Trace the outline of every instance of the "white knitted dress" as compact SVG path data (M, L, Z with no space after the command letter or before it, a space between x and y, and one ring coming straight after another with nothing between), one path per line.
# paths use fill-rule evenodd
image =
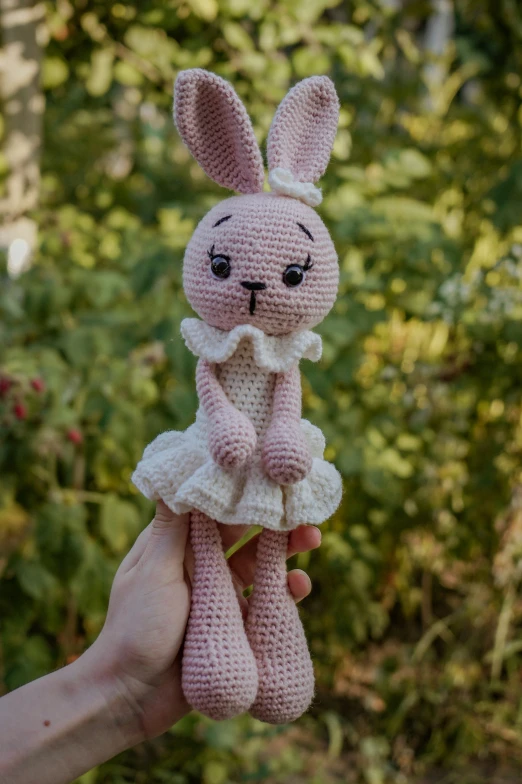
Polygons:
M342 492L341 478L335 467L323 459L325 441L322 432L305 419L301 420L301 426L313 457L312 470L304 480L290 486L280 486L268 477L263 469L261 458L263 439L271 419L276 372L287 372L303 357L317 362L321 354L321 338L312 332L303 331L280 337L268 336L252 325L241 325L228 332L213 327L197 319L185 319L181 325L181 331L190 352L217 365L218 378L229 401L252 421L258 437L255 453L246 465L234 470L223 469L213 461L207 445L208 418L202 408L198 410L195 422L185 432L169 431L157 437L145 450L132 478L137 488L152 501L160 498L177 514L196 508L221 523L258 525L275 530L288 530L305 523L319 524L331 516L339 504Z

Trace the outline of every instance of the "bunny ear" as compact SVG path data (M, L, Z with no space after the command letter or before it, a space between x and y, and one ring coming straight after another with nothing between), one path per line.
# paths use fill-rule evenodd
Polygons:
M267 154L269 171L278 168L288 170L298 182L314 183L323 175L328 164L336 133L339 114L339 102L333 82L327 76L315 76L303 80L294 86L287 94L278 108L269 132L267 144Z
M263 190L264 176L263 161L250 119L241 101L230 84L216 75L201 69L190 69L179 73L175 85L174 117L177 128L185 144L209 177L222 186L243 193L255 193Z

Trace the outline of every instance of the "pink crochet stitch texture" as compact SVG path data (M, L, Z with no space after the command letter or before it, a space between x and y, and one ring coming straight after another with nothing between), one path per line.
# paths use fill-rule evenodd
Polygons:
M188 244L184 258L183 283L185 294L197 314L207 323L224 330L229 330L240 324L252 324L270 335L280 335L311 328L322 321L336 299L339 275L336 251L326 227L314 209L295 199L270 193L262 193L257 195L236 196L221 202L202 219ZM230 260L230 276L224 280L208 275L209 253L226 255ZM283 282L283 273L291 265L306 265L309 256L312 265L301 285L291 288ZM256 293L256 307L254 313L250 312L251 293L241 285L243 281L262 282L267 288ZM299 223L309 231L313 240L300 228ZM225 223L218 222L229 215Z
M263 161L247 112L231 85L213 74L199 68L179 73L176 83L174 112L177 128L186 145L206 173L218 184L241 193L255 193L263 189L264 175Z
M313 668L303 628L295 604L287 586L286 561L288 538L286 534L274 531L264 530L260 536L257 552L257 562L253 593L251 598L247 622L247 636L256 659L259 676L259 687L255 701L250 710L251 715L260 720L274 724L290 722L301 716L311 703L314 692L314 677Z
M231 405L217 377L212 365L204 360L200 360L197 367L196 378L198 396L201 406L207 412L210 424L209 433L209 450L216 463L222 467L230 469L237 468L246 463L253 453L257 442L257 436L255 428L251 420L235 407Z
M327 167L335 137L339 111L339 105L334 86L329 78L316 76L303 80L291 89L278 109L271 126L267 143L267 156L269 169L280 167L290 170L300 182L316 182L324 173Z
M247 711L254 701L258 687L258 673L253 653L246 636L239 603L223 551L221 538L215 522L200 512L191 512L190 538L194 556L194 571L192 591L191 611L185 639L182 672L182 687L187 701L196 709L217 720L227 719Z
M272 420L264 438L262 454L263 464L268 475L280 485L289 485L299 482L308 475L312 467L312 457L300 425L301 399L301 388L299 371L297 367L293 367L287 374L277 374L273 400Z
M182 686L189 704L214 719L226 719L248 710L260 720L278 724L296 719L308 708L314 693L313 668L303 627L287 584L286 561L289 531L303 523L320 524L337 509L343 489L338 471L324 459L323 433L301 417L300 359L319 360L321 339L309 330L322 321L335 302L339 280L337 255L325 224L307 202L317 204L320 195L312 186L326 170L335 135L340 105L332 82L326 76L307 78L292 88L279 106L268 136L267 154L270 171L280 169L269 182L281 192L263 193L264 172L262 158L248 114L229 83L199 68L179 73L175 89L175 121L182 139L206 173L217 183L240 193L219 203L200 221L186 249L183 270L184 291L199 319L185 319L181 328L187 346L198 358L196 384L200 404L194 424L183 433L172 431L159 435L146 449L132 480L149 499L162 498L175 513L190 511L190 538L195 560L191 608L183 655ZM261 525L254 582L247 619L243 619L217 524Z

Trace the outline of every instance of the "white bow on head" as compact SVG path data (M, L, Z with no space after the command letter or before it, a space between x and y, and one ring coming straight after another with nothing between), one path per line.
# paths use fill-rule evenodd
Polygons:
M280 194L292 197L302 201L312 207L318 206L322 200L322 195L321 190L312 183L297 181L291 171L280 167L276 167L269 172L268 181L272 190Z

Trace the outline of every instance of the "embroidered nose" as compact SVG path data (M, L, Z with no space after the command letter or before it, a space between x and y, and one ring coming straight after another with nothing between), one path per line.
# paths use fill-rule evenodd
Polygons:
M266 290L266 284L261 282L256 282L244 281L240 284L246 289L253 292L255 291Z

